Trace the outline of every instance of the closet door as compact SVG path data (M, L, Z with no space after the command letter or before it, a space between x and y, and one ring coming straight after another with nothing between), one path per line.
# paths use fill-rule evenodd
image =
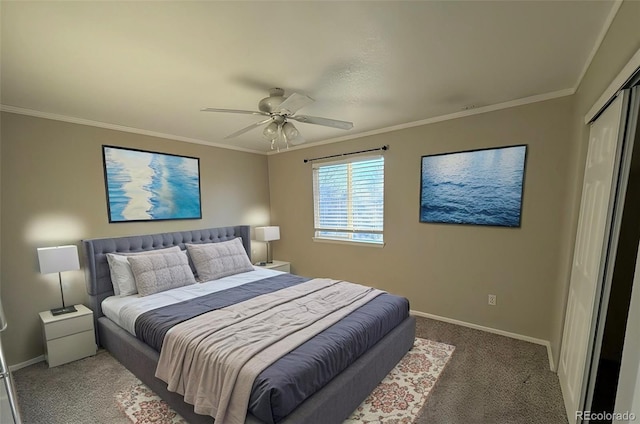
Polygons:
M636 259L634 276L632 286L630 303L627 317L625 335L618 383L614 411L621 412L627 411L635 416L635 420L624 416L619 420L613 420L614 423L631 423L640 418L640 243ZM640 152L640 142L640 81L632 90L629 111L629 119L627 123L627 137L624 144L629 143L633 149L624 148L636 152ZM631 192L627 187L626 191L629 197L629 201L636 205L640 204L640 194L637 189ZM634 164L630 158L628 167L629 173L638 174L638 158ZM635 214L634 221L636 225L640 220L640 215Z
M628 412L634 414L635 417L640 417L640 247L636 262L636 267L626 331L620 374L616 395L615 412ZM626 423L632 420L623 419L614 422Z
M599 303L609 236L620 152L619 130L622 122L623 96L619 95L598 118L591 126L576 239L558 373L568 417L570 423L576 423L576 411L583 409L587 373L593 344L595 321L594 313Z

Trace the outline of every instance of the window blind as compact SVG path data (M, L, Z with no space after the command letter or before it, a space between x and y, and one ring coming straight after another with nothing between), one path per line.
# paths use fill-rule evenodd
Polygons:
M313 171L314 213L315 237L321 238L378 243L383 243L384 199L384 156L369 156L336 162L313 164Z

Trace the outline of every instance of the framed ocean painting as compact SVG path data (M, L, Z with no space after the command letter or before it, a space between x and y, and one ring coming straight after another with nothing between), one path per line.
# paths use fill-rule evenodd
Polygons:
M465 224L512 227L520 227L521 218L523 187L527 149L526 144L504 147L422 156L421 167L420 222L431 223Z
M103 160L109 222L113 223L120 222L186 219L201 219L201 205L199 167L199 159L197 158L103 145Z

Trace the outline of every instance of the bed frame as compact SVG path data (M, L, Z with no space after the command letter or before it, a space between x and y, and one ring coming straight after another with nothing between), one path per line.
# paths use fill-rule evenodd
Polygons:
M159 357L159 353L118 326L102 313L101 301L114 294L106 254L144 251L179 246L185 250L185 243L215 243L241 237L245 249L250 258L250 226L234 226L188 231L124 237L83 240L86 263L86 282L90 306L94 313L97 344L103 347L191 424L213 423L213 418L193 413L193 406L184 402L182 396L168 391L166 383L154 376ZM299 423L310 424L340 424L355 410L412 346L415 338L415 319L409 316L360 358L297 408L280 423L289 424ZM263 422L248 413L246 424L257 424Z

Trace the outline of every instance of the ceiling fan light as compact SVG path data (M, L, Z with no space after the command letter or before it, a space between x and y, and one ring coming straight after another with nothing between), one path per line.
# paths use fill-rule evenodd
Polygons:
M272 141L276 139L278 134L278 126L275 122L271 122L270 124L266 126L263 132L263 134L267 139Z
M297 138L300 134L296 127L291 123L290 122L286 122L283 126L283 131L287 139L291 140Z

